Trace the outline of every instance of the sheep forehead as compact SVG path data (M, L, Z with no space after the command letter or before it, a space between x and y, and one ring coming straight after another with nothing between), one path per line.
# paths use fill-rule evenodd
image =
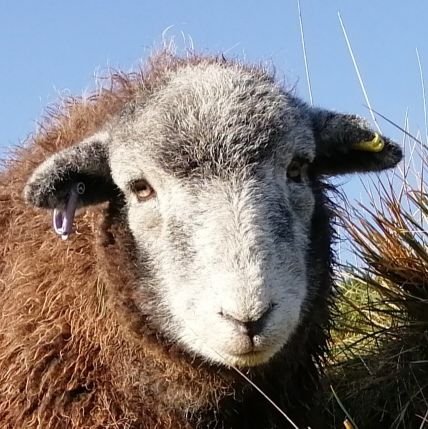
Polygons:
M143 151L166 172L177 176L202 175L212 174L216 175L227 174L252 164L260 162L276 153L280 148L291 153L299 151L311 159L314 151L313 137L306 123L305 111L296 99L285 92L268 74L243 68L238 65L202 64L197 66L188 66L173 73L165 86L157 91L148 102L136 109L131 118L126 117L119 133L119 143L116 148L121 154L122 159L139 157L136 153Z

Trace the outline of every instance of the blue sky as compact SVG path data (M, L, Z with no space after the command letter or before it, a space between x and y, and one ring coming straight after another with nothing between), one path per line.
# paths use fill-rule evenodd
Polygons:
M167 0L108 2L99 0L64 2L49 0L37 1L7 0L2 3L0 18L0 71L0 112L1 116L0 147L15 144L35 128L35 122L41 115L45 106L57 98L59 92L67 90L78 94L91 87L93 72L109 66L131 69L141 58L146 58L152 47L160 44L162 32L173 25L167 34L174 37L179 45L183 42L181 32L191 36L197 49L210 52L223 52L253 61L272 60L281 76L291 85L297 85L298 94L308 99L300 39L296 1L219 0L207 2L194 0ZM301 0L306 36L306 42L315 104L340 110L368 115L339 24L336 12L340 10L348 30L373 106L384 114L401 123L407 107L414 128L423 128L423 112L419 73L415 49L419 48L424 68L428 71L428 34L426 23L428 16L428 1L377 0ZM395 136L395 131L384 125L384 130Z
M153 47L161 45L162 33L168 28L167 35L175 38L177 45L184 46L182 33L191 37L197 50L204 52L222 52L252 61L268 60L275 64L279 76L283 76L290 86L296 86L298 95L308 100L296 0L219 0L207 2L194 0L127 0L120 2L93 0L89 1L75 0L71 2L47 0L4 0L0 16L0 117L0 153L10 146L18 143L33 131L46 106L57 99L60 92L80 94L93 86L93 73L109 66L129 70L148 55ZM421 84L415 50L419 49L424 70L428 74L428 1L377 0L301 0L307 50L315 105L356 113L369 117L337 17L340 10L348 31L373 107L402 125L407 108L412 131L423 130L424 122ZM346 187L354 197L359 195L361 187L357 180L345 178ZM381 122L382 130L391 136L401 140L400 132Z

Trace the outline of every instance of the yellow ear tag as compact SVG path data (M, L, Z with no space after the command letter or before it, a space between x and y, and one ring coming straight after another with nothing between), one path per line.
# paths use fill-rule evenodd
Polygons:
M364 141L354 144L353 147L356 150L370 152L378 152L382 151L385 145L384 141L378 133L375 133L375 135L373 139L369 141Z

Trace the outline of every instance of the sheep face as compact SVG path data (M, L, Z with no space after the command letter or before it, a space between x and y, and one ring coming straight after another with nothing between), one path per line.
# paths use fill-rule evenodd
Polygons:
M150 182L156 191L156 196L146 201L139 201L131 192L128 198L128 213L129 225L143 260L149 260L155 293L158 299L160 323L171 339L176 340L201 356L228 364L254 364L268 359L283 345L296 326L306 292L305 250L307 246L307 234L313 205L311 192L306 185L286 185L280 177L281 171L261 170L258 178L233 179L229 181L212 178L205 182L191 186L164 175L152 173Z
M151 261L162 321L159 325L165 327L168 336L199 355L217 362L245 366L264 362L280 349L297 325L307 288L305 254L314 202L305 164L313 159L315 145L304 115L297 109L295 101L264 76L260 77L238 70L212 66L186 68L171 78L169 85L150 100L150 104L125 116L111 132L110 160L113 179L126 197L129 226L144 260Z
M308 300L308 289L316 287L316 274L312 272L307 250L311 247L311 226L315 208L314 190L320 174L383 169L393 165L402 157L399 149L385 138L381 153L364 153L354 147L361 140L373 140L373 132L358 118L310 108L284 90L267 73L233 64L202 63L183 67L167 76L165 83L142 102L137 97L105 131L72 148L56 154L35 171L26 188L26 199L40 207L62 207L75 181L87 177L103 186L89 188L81 200L83 205L115 197L108 189L116 186L125 202L126 219L136 245L142 278L140 289L150 289L153 302L135 302L144 314L150 304L150 322L170 341L179 343L184 350L215 363L248 367L265 363L282 348L298 326Z

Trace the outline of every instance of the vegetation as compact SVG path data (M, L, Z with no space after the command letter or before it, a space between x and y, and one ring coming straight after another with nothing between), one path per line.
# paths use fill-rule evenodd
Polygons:
M347 267L343 282L340 287L337 324L334 339L330 377L332 393L329 412L340 422L347 416L349 420L348 426L362 429L379 428L428 428L428 178L428 148L418 140L413 145L400 172L390 176L385 182L373 180L368 192L369 202L354 210L342 214L345 226L354 244L353 252L358 255L360 262Z

